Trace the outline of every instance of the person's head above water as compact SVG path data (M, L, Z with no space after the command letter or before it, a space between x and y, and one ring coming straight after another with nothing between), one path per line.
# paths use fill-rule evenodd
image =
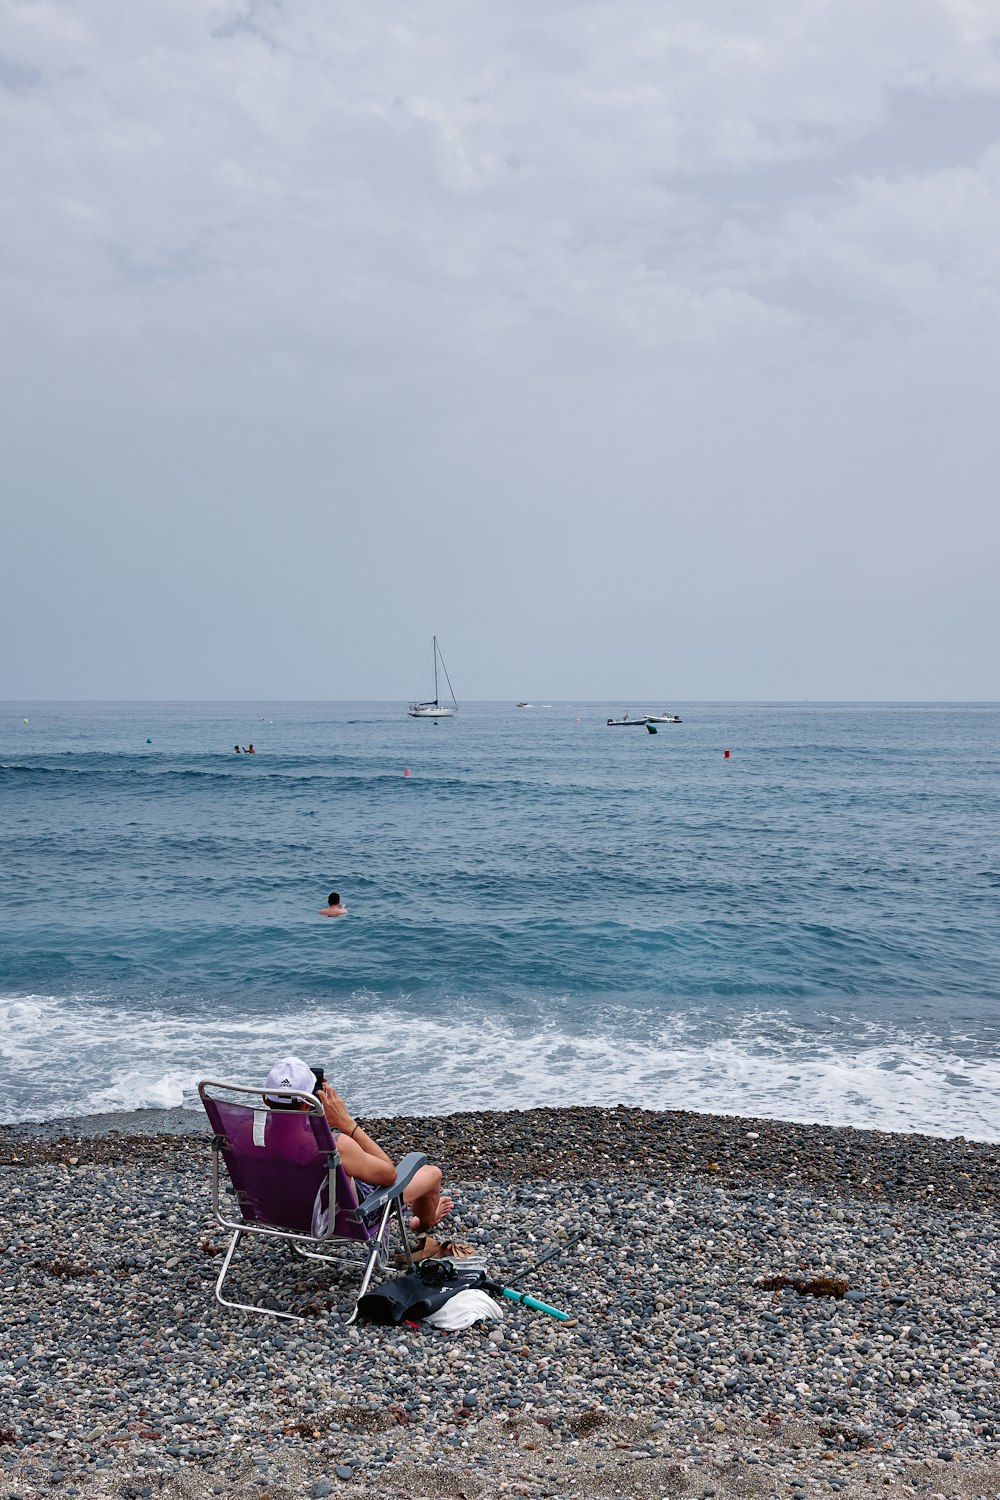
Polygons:
M328 898L328 904L331 906L336 906L340 904L340 895L336 892L331 892Z
M334 917L345 914L346 909L342 906L340 896L338 892L331 892L329 896L327 906L321 910L320 914L329 917Z

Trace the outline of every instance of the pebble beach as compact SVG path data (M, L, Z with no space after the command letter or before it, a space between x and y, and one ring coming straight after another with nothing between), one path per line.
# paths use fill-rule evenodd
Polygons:
M493 1332L345 1327L358 1269L305 1266L265 1245L241 1252L232 1293L266 1292L304 1322L280 1322L218 1307L212 1295L226 1233L211 1221L208 1136L197 1116L177 1112L4 1129L0 1135L0 1269L6 1334L0 1353L0 1500L44 1494L90 1497L217 1496L273 1500L344 1493L387 1496L726 1496L1000 1496L1000 1255L998 1249L1000 1147L968 1141L675 1112L551 1108L365 1122L394 1156L417 1147L442 1164L457 1205L447 1232L476 1246L500 1281L556 1251L521 1287L572 1315L570 1325L508 1303Z

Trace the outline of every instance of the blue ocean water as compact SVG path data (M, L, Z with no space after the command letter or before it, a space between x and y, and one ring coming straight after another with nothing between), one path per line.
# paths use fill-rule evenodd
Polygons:
M0 708L0 1121L190 1103L199 1077L257 1079L287 1049L328 1067L360 1114L580 1103L679 1107L1000 1139L1000 706L672 704L685 721L654 734L605 726L618 704L470 704L442 724L409 720L400 704L8 704ZM343 894L349 915L332 921L317 914L332 888ZM253 758L232 750L253 740Z

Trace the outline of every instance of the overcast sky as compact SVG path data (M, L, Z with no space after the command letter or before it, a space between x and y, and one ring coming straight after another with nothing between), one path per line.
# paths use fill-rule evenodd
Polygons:
M998 367L1000 359L1000 10L994 0L472 0L254 1L4 0L0 20L0 401L3 525L0 697L406 698L416 693L436 630L459 698L998 698Z

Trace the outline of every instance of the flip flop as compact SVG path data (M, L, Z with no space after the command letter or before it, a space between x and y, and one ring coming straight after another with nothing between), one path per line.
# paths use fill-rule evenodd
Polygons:
M411 1250L413 1260L417 1262L427 1259L444 1259L461 1260L473 1257L479 1253L476 1247L467 1243L451 1240L440 1240L429 1233L420 1237L416 1244ZM406 1258L403 1253L395 1257L396 1264L406 1264Z
M438 1242L440 1247L434 1252L437 1257L450 1259L458 1261L475 1257L480 1253L474 1245L464 1242L449 1239Z

